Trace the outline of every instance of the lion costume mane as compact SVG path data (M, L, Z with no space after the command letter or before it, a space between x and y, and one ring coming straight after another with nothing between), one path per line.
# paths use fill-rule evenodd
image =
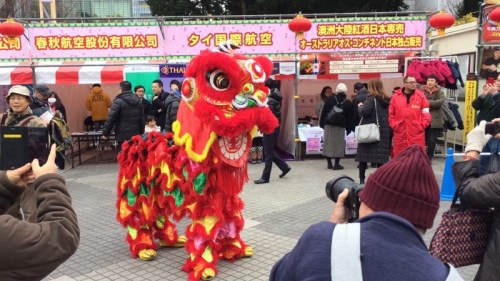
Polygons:
M158 238L160 246L185 246L188 256L182 269L189 273L188 280L210 279L217 274L216 266L219 259L233 260L253 255L253 249L243 242L240 236L244 223L242 215L243 203L239 195L244 183L248 181L247 158L251 143L251 131L256 127L266 133L272 133L279 123L266 105L269 90L264 84L271 74L272 62L264 57L249 58L235 52L232 45L226 44L213 51L203 51L188 64L185 74L186 78L181 87L182 98L178 111L177 120L173 126L173 134L148 133L147 137L136 136L122 145L122 153L118 155L119 171L117 190L117 219L127 230L126 240L129 244L132 256L147 260L155 258L157 245L154 241ZM178 235L175 222L187 216L193 221L185 230L185 237Z

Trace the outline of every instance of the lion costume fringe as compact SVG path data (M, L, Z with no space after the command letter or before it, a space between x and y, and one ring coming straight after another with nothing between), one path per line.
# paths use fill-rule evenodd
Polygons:
M122 145L122 152L119 156L119 175L117 187L117 219L127 230L126 240L129 244L132 256L148 261L156 256L157 238L160 246L185 246L188 256L182 269L189 273L188 280L211 279L217 274L216 266L219 259L234 260L252 255L254 250L239 237L245 223L241 212L244 205L239 195L248 179L247 168L247 158L251 145L251 131L256 127L269 134L278 126L278 122L266 105L269 89L263 85L271 74L272 62L264 57L249 58L235 52L233 45L227 44L214 51L204 51L190 61L185 74L186 78L181 87L182 98L173 128L174 134L149 133L144 139L138 135ZM179 236L175 222L187 216L193 221L185 230L185 236Z

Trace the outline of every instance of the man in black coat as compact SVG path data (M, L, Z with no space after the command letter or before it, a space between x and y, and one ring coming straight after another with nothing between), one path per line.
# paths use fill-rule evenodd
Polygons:
M163 82L159 79L152 81L152 90L155 95L152 102L152 110L154 114L157 125L160 126L162 131L166 130L165 129L166 115L166 107L165 102L169 94L163 90Z
M133 94L131 90L133 85L128 81L122 81L120 84L121 93L116 96L111 107L108 117L104 125L103 132L103 138L107 140L114 126L115 137L118 147L118 151L121 151L121 146L123 142L129 140L135 135L140 135L144 133L145 121L143 106L140 98Z
M179 88L180 88L180 81L173 79L170 84L170 93L165 100L165 116L166 114L165 124L164 128L166 132L173 132L172 128L172 124L176 121L178 108L181 100L181 96Z
M291 169L291 168L279 155L275 149L280 130L279 125L273 133L268 134L264 134L263 139L263 149L265 166L262 174L261 178L254 181L255 184L261 184L269 182L273 161L282 172L279 176L280 179L285 176ZM270 95L269 94L267 103L270 109L278 120L280 123L281 119L281 104L282 96L277 87L270 85L269 88L272 88ZM268 81L268 85L273 82Z

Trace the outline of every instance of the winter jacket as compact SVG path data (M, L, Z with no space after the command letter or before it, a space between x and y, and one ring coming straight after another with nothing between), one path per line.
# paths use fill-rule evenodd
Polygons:
M76 215L71 205L71 198L65 186L64 178L56 174L47 174L40 177L33 182L38 205L38 210L35 224L19 220L5 214L6 210L19 198L24 189L10 182L3 170L0 174L0 243L2 250L0 254L0 281L15 281L19 280L28 281L41 280L69 258L77 249L79 242L79 229Z
M5 113L0 115L0 120L2 120L0 126L18 126L21 124L25 124L24 127L40 127L42 128L47 126L41 118L33 114L32 110L28 107L25 111L20 114L14 114L12 110L8 109L6 113ZM7 115L4 117L5 114Z
M476 123L479 124L479 122L483 120L490 121L496 118L500 118L500 92L494 94L489 94L485 96L479 95L472 103L472 107L479 112L476 119Z
M268 101L267 104L269 107L274 116L278 119L278 123L281 123L281 106L282 96L279 90L275 88L271 92L268 97Z
M410 145L415 144L421 145L425 150L425 130L430 124L431 120L431 116L429 112L429 103L422 92L417 89L415 91L411 96L408 104L406 94L403 93L404 88L394 93L391 99L389 109L389 124L393 131L393 157L397 156L400 152Z
M448 66L450 69L452 73L453 78L455 79L455 83L449 83L447 80L446 87L446 88L451 89L458 89L457 84L459 81L461 86L461 87L465 87L465 85L462 77L460 71L458 62L455 62L447 61Z
M141 101L143 106L145 119L148 116L155 116L155 112L152 109L152 105L149 101L144 98L142 98Z
M361 227L360 241L361 245L360 251L361 255L362 276L364 281L392 281L396 280L415 281L427 280L440 281L445 281L449 271L448 266L442 263L430 254L421 236L413 226L405 219L386 212L377 212L358 220ZM303 234L292 251L287 254L274 265L271 271L270 281L293 281L316 280L320 281L331 280L331 256L332 234L336 224L329 222L321 222L310 227Z
M445 128L450 130L454 130L458 127L458 123L455 117L455 116L451 110L447 105L446 105L442 107L443 119L444 121L445 119Z
M365 100L369 94L368 90L363 88L359 91L358 91L357 95L353 100L352 102L354 110L356 111L358 108L358 104L360 103L364 103ZM360 120L360 118L359 114L355 114L355 122L354 120L355 125L358 125Z
M459 111L459 107L458 104L455 104L451 102L448 102L448 106L451 111L457 122L457 127L459 130L463 130L464 128L464 124L461 116Z
M333 108L335 105L340 104L343 110L344 120L343 124L327 124L330 125L345 128L347 134L354 131L356 115L353 105L351 101L347 99L347 96L343 93L338 93L329 97L326 101L320 116L320 127L323 128L327 123L325 119L328 114Z
M31 109L33 114L37 116L41 116L44 113L50 109L48 102L48 98L47 100L41 100L36 97L37 96L33 94L31 97L32 99L32 101L29 106Z
M443 129L443 112L442 110L443 106L446 106L445 102L446 100L445 96L442 90L438 87L431 89L424 87L423 92L425 96L429 102L429 108L431 116L431 121L430 128Z
M466 208L494 208L494 213L488 236L488 242L485 254L474 281L492 281L497 280L500 275L500 254L498 250L500 247L500 172L486 175L480 177L480 170L479 161L469 161L457 162L453 164L453 176L457 189L462 189L461 204Z
M359 115L362 117L361 124L377 123L377 119L376 116L378 116L378 120L380 135L380 141L371 143L358 143L357 152L355 160L359 162L376 163L382 164L388 162L391 151L391 130L388 121L388 115L389 101L380 97L375 98L374 96L370 95L364 100L364 105L358 108ZM375 99L377 107L376 108L377 112L375 112Z
M135 95L130 91L125 91L116 96L111 107L108 117L103 128L103 136L109 136L113 127L116 135L116 141L121 142L131 139L132 136L136 135L140 135L144 133L145 120L143 108L140 98Z
M162 131L165 130L166 114L166 107L165 102L169 94L163 91L153 99L151 109L154 114L157 125L161 127ZM161 112L157 111L161 110Z
M86 97L86 109L91 112L91 116L93 121L102 121L107 119L108 113L108 109L111 107L112 103L110 98L107 94L103 92L101 87L95 86L91 90L90 94Z
M165 131L168 132L173 132L172 128L172 124L177 120L177 113L179 105L181 100L180 97L173 94L169 94L165 101L165 113L166 117L165 124Z

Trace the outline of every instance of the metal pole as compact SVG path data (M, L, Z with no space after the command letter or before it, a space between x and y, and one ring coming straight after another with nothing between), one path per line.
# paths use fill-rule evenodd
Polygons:
M295 128L295 135L294 139L295 143L295 156L296 160L302 160L302 144L299 136L298 129L298 103L297 101L299 97L298 92L298 83L300 68L300 59L298 49L298 39L296 34L295 39L295 55L294 53L295 58L294 60L295 64L295 68L294 91L294 99L293 99L295 110L295 120L294 124Z

